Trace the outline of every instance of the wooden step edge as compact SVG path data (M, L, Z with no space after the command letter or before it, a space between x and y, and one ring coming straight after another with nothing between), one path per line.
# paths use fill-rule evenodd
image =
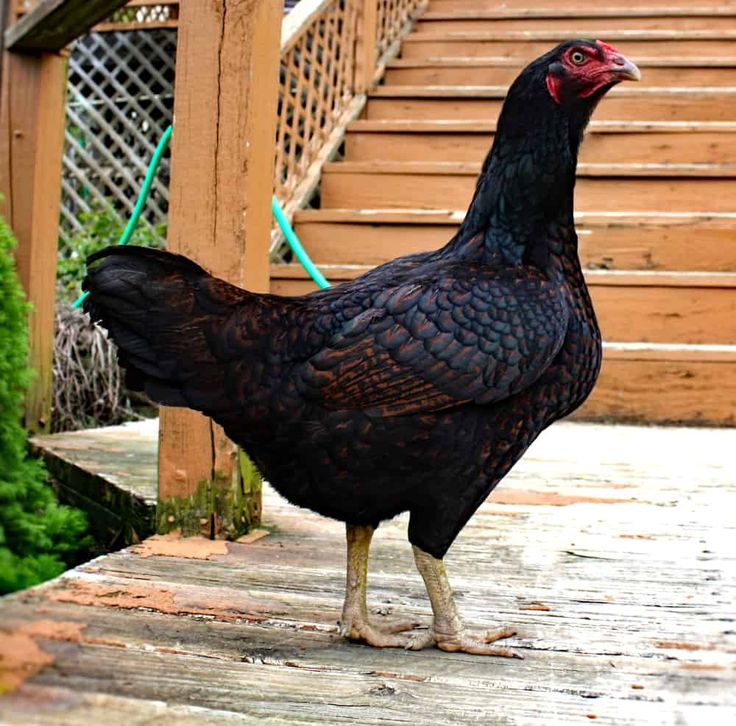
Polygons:
M736 178L736 163L719 164L681 163L662 164L652 163L640 164L618 163L579 163L577 175L580 178L593 177L597 178L606 177L627 178L631 177L724 178ZM369 161L347 161L331 162L324 165L322 174L358 174L362 173L385 174L405 174L459 176L477 176L481 168L481 162L440 161L436 162L414 161L373 160Z
M604 355L609 359L623 360L654 361L706 362L736 364L736 345L687 344L681 343L634 343L606 341L603 343Z
M678 272L664 271L660 272L628 270L584 270L586 281L590 286L643 287L694 288L703 288L736 289L736 272L702 272L696 271Z
M480 30L414 31L403 39L404 43L415 43L445 41L480 41L517 42L540 41L559 42L573 37L596 38L602 33L596 29L586 29L584 25L576 25L569 28L550 30L519 30L497 31ZM659 41L663 42L697 40L714 40L719 41L736 39L736 29L715 30L711 29L612 29L604 33L606 42L615 41Z
M476 66L494 68L517 68L521 70L531 59L502 56L468 56L458 55L428 55L421 58L395 58L387 63L387 68L437 68ZM736 56L700 56L693 58L677 56L636 55L636 64L641 68L732 68L736 66Z
M670 272L587 270L583 273L589 286L648 287L704 288L736 289L736 273L692 272ZM318 267L328 280L339 282L351 280L374 268L374 265L352 264L331 265L322 263ZM299 263L277 263L271 265L270 271L271 277L281 279L306 279L309 275Z
M491 85L453 85L449 84L427 85L392 85L379 86L370 92L369 99L376 98L430 98L435 99L478 98L505 99L509 86ZM619 96L651 98L651 96L674 96L719 97L736 95L736 86L638 86L620 86L612 89L608 96Z
M552 19L571 18L575 19L622 18L667 18L690 17L736 17L736 7L709 5L705 5L664 7L648 7L644 5L640 7L606 6L598 8L587 6L579 9L565 8L516 8L439 10L427 11L420 16L419 21L462 20L497 20Z
M458 225L464 218L466 210L414 209L328 209L299 209L295 214L295 224L349 223L354 224L365 224ZM584 234L586 229L615 227L619 228L628 227L634 228L653 227L657 228L690 227L696 229L715 228L736 229L736 213L706 213L688 212L676 213L662 212L640 213L614 212L582 212L575 215L579 234Z
M428 56L421 58L396 58L387 63L387 69L469 67L495 68L502 67L523 68L528 61L524 59L502 56L473 56L452 55L448 56ZM640 68L645 69L650 67L715 68L729 68L736 67L736 56L685 57L671 56L636 56L636 63Z
M347 132L375 133L396 132L415 133L472 133L485 134L494 133L496 129L496 121L434 119L430 120L396 119L359 119L348 124ZM588 133L617 133L622 134L647 132L658 133L680 133L684 132L701 133L736 133L736 122L706 121L601 121L592 120L588 128Z
M436 225L459 224L465 216L465 210L410 209L341 209L330 208L326 209L310 209L298 210L294 216L294 224L317 224L333 222L342 223L373 224L429 224Z

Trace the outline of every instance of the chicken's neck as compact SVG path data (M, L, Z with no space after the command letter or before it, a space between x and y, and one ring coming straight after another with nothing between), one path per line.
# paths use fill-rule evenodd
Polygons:
M577 264L577 239L574 228L573 209L573 194L579 144L590 113L581 114L579 118L564 113L548 98L532 104L510 97L499 120L495 143L484 163L474 196L462 225L446 249L455 257L495 264L529 264L543 268L565 268L571 263Z

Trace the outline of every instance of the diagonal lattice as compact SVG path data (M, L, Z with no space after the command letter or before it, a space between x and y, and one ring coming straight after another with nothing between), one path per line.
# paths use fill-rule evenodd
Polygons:
M176 32L168 28L125 32L91 33L73 43L70 56L62 188L62 214L60 235L64 240L81 229L80 215L95 208L111 206L121 219L126 219L131 213L149 161L159 138L172 119ZM157 175L141 221L151 227L165 222L168 206L169 162L165 157Z

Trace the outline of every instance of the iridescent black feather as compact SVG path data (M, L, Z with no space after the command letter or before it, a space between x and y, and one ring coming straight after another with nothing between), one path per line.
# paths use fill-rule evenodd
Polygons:
M575 409L591 391L600 366L600 336L579 264L573 218L573 193L578 146L596 99L562 105L554 103L544 85L544 74L564 44L529 66L512 86L465 221L454 238L441 250L394 260L345 285L295 298L252 294L209 276L201 267L179 256L140 248L108 248L92 257L84 287L91 293L84 307L116 340L131 383L164 404L196 408L215 419L251 455L272 485L294 503L347 522L373 524L409 510L411 543L441 558L473 512L545 427Z

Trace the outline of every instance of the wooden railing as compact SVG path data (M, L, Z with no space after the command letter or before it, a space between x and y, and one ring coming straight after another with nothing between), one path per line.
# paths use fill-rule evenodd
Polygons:
M412 18L424 4L425 0L302 0L284 20L282 31L278 121L276 145L275 192L289 217L310 198L318 184L321 167L338 149L347 123L359 113L365 101L365 93L380 76L386 60L395 50L397 41Z
M420 3L415 0L384 0L378 2L378 10L376 44L377 67L381 68L385 63L388 57L395 55L397 43L406 30L407 26L416 14L419 8L425 4L424 0Z

